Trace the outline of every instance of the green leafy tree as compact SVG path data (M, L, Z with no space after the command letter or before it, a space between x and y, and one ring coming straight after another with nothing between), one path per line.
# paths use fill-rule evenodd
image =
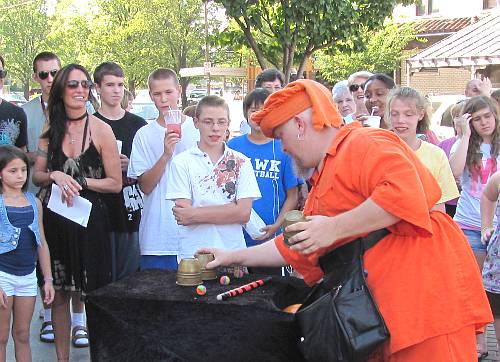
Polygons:
M386 25L383 29L376 31L366 32L363 41L366 46L365 50L352 52L346 51L343 52L335 50L329 54L327 50L319 52L315 60L315 66L319 71L323 78L331 82L334 82L345 79L351 74L360 70L366 70L375 73L390 73L394 71L403 59L407 57L408 53L404 51L405 47L411 42L416 40L416 33L412 25L399 25L392 23Z
M29 88L32 72L32 61L36 54L43 49L48 32L48 26L47 5L45 0L23 1L0 0L0 50L6 61L6 66L11 78L19 81L24 91L25 98L29 98Z
M300 77L307 61L313 53L319 50L334 47L340 50L359 50L363 48L363 34L366 30L379 29L386 17L390 16L394 7L397 3L410 4L413 0L317 0L313 1L293 0L256 0L252 1L238 0L214 0L225 7L227 15L234 20L240 31L229 30L227 36L230 41L234 42L242 39L241 32L248 46L252 49L262 69L266 69L269 63L282 69L288 82L293 65L298 62L298 76Z

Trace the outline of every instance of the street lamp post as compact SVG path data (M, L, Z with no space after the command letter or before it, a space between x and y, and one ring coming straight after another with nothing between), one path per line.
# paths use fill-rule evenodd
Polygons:
M207 80L207 94L210 95L211 82L210 75L210 68L211 66L209 56L209 47L208 26L208 9L207 5L209 0L204 0L204 5L205 27L205 66L204 64L206 78Z

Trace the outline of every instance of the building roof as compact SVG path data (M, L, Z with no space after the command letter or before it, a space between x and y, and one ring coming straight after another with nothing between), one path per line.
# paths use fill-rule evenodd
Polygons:
M407 60L407 62L411 69L416 70L422 68L427 68L454 67L478 65L482 66L492 64L500 64L500 12L496 12L470 25L442 40Z
M466 27L471 24L475 20L471 17L462 17L460 18L429 18L410 22L410 24L414 25L416 31L419 36L430 36L438 34L449 34L454 33Z

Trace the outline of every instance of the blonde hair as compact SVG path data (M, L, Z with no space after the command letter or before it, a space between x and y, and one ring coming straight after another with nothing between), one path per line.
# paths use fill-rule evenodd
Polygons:
M133 100L134 99L133 94L129 91L130 90L124 89L124 94L121 103L121 108L123 109L127 109L129 105L129 102Z
M384 121L385 119L391 125L391 116L390 112L392 103L395 99L406 100L413 100L418 111L423 111L424 115L422 119L418 122L416 132L424 134L429 131L430 125L430 107L429 103L426 98L421 95L418 91L410 87L400 87L392 89L389 94L385 111Z

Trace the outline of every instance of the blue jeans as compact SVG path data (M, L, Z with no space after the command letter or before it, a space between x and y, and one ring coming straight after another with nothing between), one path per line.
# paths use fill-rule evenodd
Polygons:
M462 229L463 232L467 238L470 246L471 246L472 250L476 252L486 252L487 246L481 243L481 233L480 231L472 230L466 230Z
M152 269L173 270L177 270L178 265L177 260L177 255L142 255L140 261L140 270Z

